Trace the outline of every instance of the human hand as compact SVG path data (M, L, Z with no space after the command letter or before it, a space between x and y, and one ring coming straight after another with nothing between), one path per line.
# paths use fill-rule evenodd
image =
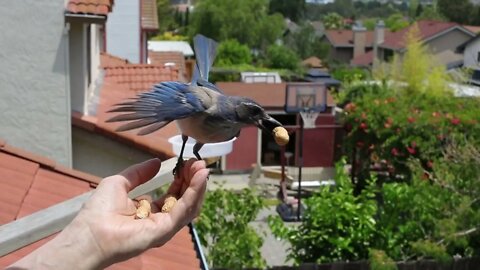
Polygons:
M39 256L58 256L63 258L64 262L53 259L48 259L48 263L57 262L58 266L48 265L48 269L62 269L62 266L76 265L76 269L84 269L103 268L117 262L123 261L135 256L150 248L162 246L169 240L182 228L198 215L201 208L206 187L206 180L209 173L204 161L198 161L191 159L185 163L180 174L176 176L167 193L177 197L178 201L169 213L159 213L164 197L152 203L152 213L147 219L135 219L136 207L135 201L128 198L128 192L154 177L160 168L161 162L157 158L133 166L116 175L108 177L102 180L93 194L74 219L57 237L35 252L37 263Z

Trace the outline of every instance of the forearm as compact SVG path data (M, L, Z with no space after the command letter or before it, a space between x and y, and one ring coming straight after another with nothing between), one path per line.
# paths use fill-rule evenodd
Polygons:
M74 221L53 239L47 243L23 258L6 269L99 269L103 267L103 256L92 235L87 226L83 226L80 222Z

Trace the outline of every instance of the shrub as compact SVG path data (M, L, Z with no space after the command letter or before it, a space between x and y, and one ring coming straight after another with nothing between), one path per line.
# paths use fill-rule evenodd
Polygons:
M267 66L271 68L284 69L294 70L298 69L299 64L300 60L298 56L291 50L283 46L279 45L273 45L268 47L266 57Z
M246 64L251 64L252 60L251 54L248 46L241 44L235 39L231 39L220 43L218 47L218 51L216 65L220 67L226 66Z
M242 269L247 267L256 268L264 268L266 264L265 260L261 257L260 249L264 241L249 224L249 223L255 219L263 205L263 200L250 189L245 189L238 193L229 190L221 189L216 190L208 192L200 215L196 222L196 227L198 230L201 243L206 247L208 256L207 257L210 264L213 268Z

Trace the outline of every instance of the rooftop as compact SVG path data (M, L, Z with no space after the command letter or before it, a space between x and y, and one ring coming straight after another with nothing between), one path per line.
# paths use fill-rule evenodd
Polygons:
M105 121L113 116L108 110L112 109L113 105L134 97L139 93L150 90L154 84L163 81L177 81L181 79L178 69L174 67L166 67L157 65L145 64L132 64L127 61L105 53L101 55L101 65L104 70L104 81L99 96L99 100L95 115L83 115L77 112L73 112L72 117L72 124L76 126L92 132L102 134L138 148L164 159L174 156L168 138L178 134L178 130L173 122L153 134L142 136L137 136L137 131L117 132L114 130L122 123L108 123Z
M83 14L96 15L105 16L112 11L113 4L114 0L69 0L67 5L66 12L74 14Z
M98 177L64 167L51 160L8 145L5 141L0 139L0 203L2 210L0 214L0 225L10 222L92 190L101 181ZM159 248L152 249L130 260L113 265L107 269L200 269L200 263L196 255L189 230L186 226L179 232L165 245ZM50 236L20 249L0 258L0 267L5 267L30 253L35 249L52 239L54 236Z

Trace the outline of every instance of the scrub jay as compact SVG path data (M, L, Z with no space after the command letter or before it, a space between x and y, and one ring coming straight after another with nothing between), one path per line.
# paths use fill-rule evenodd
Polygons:
M214 143L226 141L239 136L242 127L254 125L272 135L273 129L282 125L278 121L268 115L260 105L249 98L225 95L220 89L208 81L209 71L215 58L217 43L212 40L201 35L196 35L194 39L194 49L196 57L196 67L191 82L187 83L172 81L157 83L151 91L139 94L135 99L119 104L109 112L120 112L124 113L111 118L106 122L132 121L119 127L116 131L123 131L140 128L138 135L144 135L149 134L161 128L175 120L182 134L183 143L174 174L178 171L183 162L183 153L188 137L193 137L197 141L193 148L193 152L197 159L201 159L199 151L205 143Z

